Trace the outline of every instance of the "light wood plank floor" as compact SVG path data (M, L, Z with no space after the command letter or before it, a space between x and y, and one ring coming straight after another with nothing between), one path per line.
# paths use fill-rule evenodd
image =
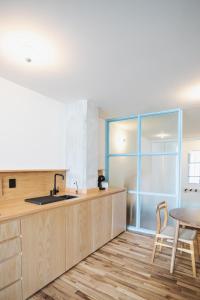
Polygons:
M163 248L162 253L156 256L154 266L149 263L151 255L153 240L151 237L126 232L121 235L97 251L36 294L29 299L34 300L68 300L77 299L75 300L88 299L109 300L113 299L126 300L130 299L139 300L147 300L173 299L182 300L193 299L200 300L200 264L197 263L198 272L197 273L197 279L192 278L191 263L189 257L183 258L179 255L176 261L176 272L171 276L169 272L170 258L170 249Z

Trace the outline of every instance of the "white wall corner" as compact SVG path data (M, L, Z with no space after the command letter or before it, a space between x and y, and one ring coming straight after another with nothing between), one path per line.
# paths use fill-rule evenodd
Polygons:
M98 153L99 147L98 148L99 135L99 112L97 107L94 102L90 101L88 101L87 110L87 188L92 188L97 187L98 167L99 151Z
M84 100L80 100L66 105L66 167L70 169L68 176L68 185L71 189L75 187L74 182L77 181L80 189L85 189L92 188L97 186L98 157L98 109L92 101Z

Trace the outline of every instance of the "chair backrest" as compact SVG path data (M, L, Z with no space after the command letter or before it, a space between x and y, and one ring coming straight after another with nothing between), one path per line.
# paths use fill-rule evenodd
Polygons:
M167 226L168 220L168 209L167 202L164 201L160 203L157 206L156 212L157 224L157 233L159 233ZM164 218L162 223L161 215L161 211L164 210Z

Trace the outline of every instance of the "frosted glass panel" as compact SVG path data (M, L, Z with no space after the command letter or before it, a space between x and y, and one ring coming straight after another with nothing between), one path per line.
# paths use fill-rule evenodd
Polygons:
M172 152L176 152L176 148L177 142L173 141L152 141L152 145L151 150L153 150L149 152L157 152L161 153Z
M111 122L109 126L110 126L110 131L109 129L110 134L109 149L110 154L122 154L133 153L137 152L137 119L132 119L134 120L119 121L115 122Z
M136 194L129 194L128 192L127 207L127 225L137 226L136 225Z
M142 157L141 162L142 169L141 176L141 191L146 192L148 192L174 194L176 193L176 163L177 159L176 156L145 156L147 157Z
M137 175L137 158L135 157L110 157L109 162L109 186L112 187L125 187L125 188L134 190L136 189Z
M163 114L150 116L142 117L141 122L141 147L143 153L156 152L176 152L178 143L177 144L178 134L178 113L171 113L169 114Z
M156 230L156 208L157 204L163 201L166 201L168 205L168 210L169 210L176 207L176 199L174 198L169 198L157 196L142 196L141 194L140 198L141 204L141 212L140 216L141 220L141 227L145 229L154 230ZM169 224L172 224L173 222L172 218L169 218Z
M189 154L189 163L200 163L200 151L196 150L195 151L191 151Z

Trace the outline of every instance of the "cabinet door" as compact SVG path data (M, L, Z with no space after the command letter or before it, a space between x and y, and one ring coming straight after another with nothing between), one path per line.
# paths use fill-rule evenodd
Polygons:
M93 251L94 251L102 246L109 241L110 241L111 237L112 214L112 199L111 195L106 197L102 197L94 200L92 200L92 219L93 239Z
M122 232L126 230L126 192L122 192L120 193L119 193L112 195L112 238L116 237L118 235Z
M91 208L91 200L83 203L67 207L66 210L66 270L70 268L79 262L84 258L88 256L92 251L92 231Z
M61 208L53 209L43 212L28 216L22 219L22 266L23 288L24 298L26 298L34 293L63 273L65 272L65 210Z

